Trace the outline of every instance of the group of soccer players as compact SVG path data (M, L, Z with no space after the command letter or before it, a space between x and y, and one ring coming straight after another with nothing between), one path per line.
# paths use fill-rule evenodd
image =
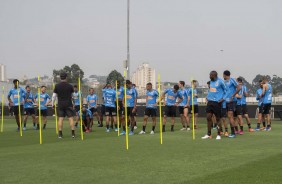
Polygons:
M249 96L248 91L241 78L235 79L231 77L230 71L224 71L223 76L224 80L219 78L216 71L212 71L210 74L209 88L207 98L207 106L206 110L207 116L208 133L202 139L212 139L212 128L217 129L217 135L216 139L220 140L222 135L231 138L235 138L237 134L244 134L243 125L243 118L246 118L249 132L257 131L262 129L267 131L271 130L270 110L272 99L272 88L266 79L261 80L256 96L259 103L259 111L257 127L252 129L245 98ZM87 133L92 131L94 117L96 117L99 127L103 127L103 117L106 116L106 133L110 132L111 130L118 131L117 119L120 123L121 135L126 135L126 120L125 116L128 116L128 122L130 130L129 135L134 135L134 130L136 126L137 101L138 95L137 91L131 81L126 80L126 88L122 87L118 82L117 89L113 88L112 84L107 84L102 91L103 93L103 103L100 109L98 107L98 97L95 93L94 89L90 88L88 96L86 98L86 104L83 104L83 99L81 93L75 85L72 97L73 101L73 108L76 112L76 122L75 126L78 127L79 120L82 119L83 131ZM199 111L198 103L197 80L191 81L191 88L185 88L185 82L181 81L171 89L167 89L160 95L158 91L154 89L152 83L146 84L146 108L144 114L144 119L142 129L139 134L146 134L146 128L149 118L152 118L152 123L151 136L155 133L158 102L164 100L163 124L162 131L166 132L166 124L169 117L171 121L171 126L170 131L173 132L178 109L182 125L181 131L190 131L191 114L194 114L195 121L194 128L197 129L197 119ZM26 125L28 116L32 117L34 129L39 129L38 118L40 112L43 118L43 129L46 129L47 117L47 107L52 101L50 97L46 92L46 87L42 85L40 96L32 94L29 85L24 89L18 86L19 80L14 80L14 88L9 91L8 98L9 102L14 105L14 112L19 131L20 123L20 115L19 111L24 112L23 126L23 130L26 130ZM231 131L229 135L228 128L227 119L229 120ZM40 111L35 112L35 106L39 106L40 101ZM82 109L79 108L82 103ZM261 123L264 123L261 129Z
M243 126L243 117L245 117L247 121L248 127L248 131L251 132L261 130L260 127L263 117L265 118L263 130L267 131L271 131L271 123L270 114L272 99L272 86L268 82L266 78L261 80L259 88L257 92L257 99L259 102L259 116L257 126L255 130L251 128L251 123L249 118L248 113L246 102L246 97L248 97L248 91L241 78L235 79L231 77L231 72L227 70L223 72L223 76L224 80L220 79L217 72L215 71L210 72L209 90L208 92L207 101L208 101L206 110L207 114L207 119L208 129L207 134L202 139L212 139L211 131L214 123L217 130L217 135L216 139L221 141L221 135L223 134L222 127L222 123L225 128L224 136L231 138L235 138L237 134L244 135ZM228 127L226 121L226 117L228 118L230 125L232 133L228 134ZM268 126L264 125L266 120L267 125ZM241 130L237 129L239 124L240 129Z

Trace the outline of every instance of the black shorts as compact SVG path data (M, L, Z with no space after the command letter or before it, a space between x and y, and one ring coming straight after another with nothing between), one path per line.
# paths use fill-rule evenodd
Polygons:
M199 113L199 109L198 105L194 105L194 114L198 114ZM192 114L192 106L190 106L189 110L189 114Z
M226 118L227 116L227 109L225 108L221 108L221 118Z
M259 114L262 114L263 112L263 105L262 105L258 107L259 109Z
M33 108L25 108L24 111L24 115L29 115L27 116L35 115L35 109Z
M263 110L262 114L265 115L266 115L270 114L271 106L271 104L263 104L262 107L263 105Z
M122 115L124 110L123 102L121 101L118 102L119 110L119 115Z
M101 114L104 115L105 115L105 105L101 105Z
M89 109L92 113L93 115L98 112L97 108L95 108L93 107Z
M144 115L150 117L156 117L157 115L157 109L153 108L146 108L145 111Z
M214 114L217 118L220 118L221 114L221 104L217 102L209 101L206 108L206 113L210 113Z
M23 115L24 113L23 109L23 105L20 105L20 114L19 111L19 106L12 106L13 111L14 115L19 115L19 114Z
M236 102L228 102L230 103L226 103L226 106L227 112L231 112L229 111L235 112L236 110Z
M132 113L134 112L132 112L134 108L132 107L127 107L127 116L133 117L136 116L136 112ZM124 109L123 115L125 115L125 111Z
M69 118L76 116L75 115L75 113L72 107L63 107L65 108L59 107L58 110L58 117L63 117L63 118L67 116Z
M241 107L241 105L237 105L236 107L235 116L236 117L239 115L243 115L242 105Z
M41 116L46 117L47 117L48 113L48 110L46 108L45 110L41 110ZM39 110L37 108L36 116L39 116Z
M165 106L165 108L164 115L168 117L176 117L176 106Z
M107 107L106 105L105 110L105 116L116 116L117 115L116 111L117 112L115 107Z
M75 105L74 110L76 111L74 112L79 112L80 110L80 105Z
M248 114L248 108L246 104L243 104L242 107L242 113L243 115Z
M180 106L178 106L178 110L180 115L183 115L184 113L184 109L188 107Z

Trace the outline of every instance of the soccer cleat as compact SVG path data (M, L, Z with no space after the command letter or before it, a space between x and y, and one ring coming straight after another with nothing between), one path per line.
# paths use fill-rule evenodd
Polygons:
M153 130L150 132L150 135L154 135L155 134Z
M230 136L229 135L228 132L225 132L224 135L226 137Z
M268 127L263 130L265 131L271 131L271 127Z
M35 126L33 126L33 129L36 130L38 128Z
M72 135L72 138L75 138L75 135Z
M217 135L216 140L221 140L221 136L219 135Z
M62 139L62 136L58 136L59 139Z
M198 129L197 125L194 125L194 129Z
M115 128L115 132L118 132L118 128Z
M103 127L103 124L98 124L97 128L98 127Z
M264 127L260 128L260 130L265 130L266 128L267 127Z
M23 127L23 131L26 131L27 130L26 127Z
M120 136L126 135L126 132L124 131L123 130L120 134Z
M239 133L241 135L245 134L244 133L244 131L240 130Z
M239 131L235 131L235 134L239 134Z
M256 131L260 131L261 130L258 126L255 130Z
M20 130L19 126L16 131L19 132Z
M220 134L221 135L225 134L221 131Z
M129 133L129 137L130 136L134 135L134 132L130 131Z
M206 135L205 136L200 139L212 139L212 136Z
M250 129L249 127L248 132L255 132L255 130L251 128Z
M146 134L146 132L142 130L139 134L140 135Z
M183 127L183 128L180 129L180 131L184 131L187 130L187 129Z
M110 129L106 129L106 133L109 133L110 131Z
M236 135L235 134L231 134L227 137L230 138L236 138Z
M190 131L192 129L188 128L187 127L187 131Z
M134 126L134 130L138 129L138 127L136 126Z

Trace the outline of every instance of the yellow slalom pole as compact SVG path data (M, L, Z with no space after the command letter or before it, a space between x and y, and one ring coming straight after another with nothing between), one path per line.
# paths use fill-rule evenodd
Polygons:
M57 109L57 103L55 100L54 105L55 110L54 108L55 114L55 123L56 129L56 133L58 136L58 122ZM53 91L55 89L55 85L53 82Z
M160 74L158 74L158 85L159 99L159 107L160 121L160 143L162 146L163 142L163 138L162 127L162 111L161 96L161 89L160 78Z
M193 130L192 128L193 132L193 140L195 140L195 120L194 105L194 88L193 79L191 80L192 88L192 122Z
M18 94L18 108L19 116L18 114L19 118L20 130L20 136L22 137L23 136L22 129L22 124L21 109L21 103L20 98L21 100L20 95L21 95L20 92L19 82L17 82Z
M79 95L80 107L80 124L81 138L82 142L84 140L84 136L82 122L82 101L81 96L82 98L81 93L81 85L80 76L78 79L78 89L79 87L78 91Z
M39 127L40 142L41 145L42 143L42 126L41 111L41 97L40 92L41 94L40 87L39 85L38 90L38 96L37 94L38 98L37 96L38 106L38 111L39 115L38 113L39 117L38 115ZM40 76L38 76L38 82L40 82Z
M127 94L126 81L124 84L124 93L125 107L124 105L125 111L125 115L126 131L126 148L127 150L129 149L129 145L128 130L128 118L127 113L128 115L127 108ZM125 69L124 74L125 79L127 75L126 70Z
M2 115L1 128L1 132L3 132L4 120L4 106L5 102L4 91L4 86L1 88L3 89L2 100Z
M119 106L118 91L118 81L116 81L116 104L117 108L116 106L117 114L117 120L118 132L118 136L120 136L120 129L119 126L120 128L120 123L119 118L120 120L119 115L120 117L119 112Z

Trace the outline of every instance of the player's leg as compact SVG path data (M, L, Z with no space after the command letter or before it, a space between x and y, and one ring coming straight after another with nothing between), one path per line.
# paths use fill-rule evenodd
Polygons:
M174 128L176 115L176 106L172 106L171 109L170 116L171 114L171 132L174 132Z
M110 132L110 119L111 119L110 115L110 111L109 107L105 107L105 111L106 123L106 131L107 133Z
M187 125L186 118L184 116L184 108L181 106L178 107L178 108L180 116L180 119L182 124L182 128L179 130L183 131L187 130Z
M234 105L231 101L231 103L227 103L227 115L230 125L231 131L231 135L234 135L235 137L235 128L234 113Z
M69 123L71 131L72 138L75 138L75 125L73 117L75 116L75 112L74 112L73 108L70 107L66 109L66 115L68 118Z
M163 119L163 123L162 132L163 132L167 131L165 130L167 119L167 118L169 111L169 106L165 106L165 109Z
M24 132L26 130L26 126L29 114L28 115L28 110L26 109L24 109L24 115L23 120L24 124L23 128Z
M148 120L148 118L151 114L150 110L151 109L147 108L145 110L143 122L143 126L142 129L139 134L141 135L146 133L146 128Z
M152 129L150 134L153 135L155 131L156 123L157 110L155 109L153 109L153 111L151 115L152 117Z
M47 110L41 110L42 115L43 119L43 130L47 129L46 128L47 122Z
M195 105L194 108L194 128L197 129L197 125L198 119L199 109L198 105Z

